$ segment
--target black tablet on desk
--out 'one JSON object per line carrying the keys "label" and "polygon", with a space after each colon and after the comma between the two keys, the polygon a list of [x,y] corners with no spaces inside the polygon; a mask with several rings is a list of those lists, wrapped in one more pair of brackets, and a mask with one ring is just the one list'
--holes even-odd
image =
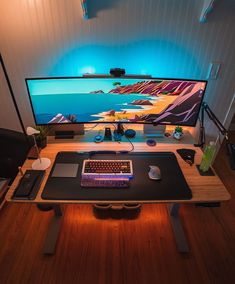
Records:
{"label": "black tablet on desk", "polygon": [[[160,152],[154,153],[140,152],[136,152],[125,154],[111,154],[97,153],[92,155],[92,159],[106,159],[114,160],[127,159],[132,160],[134,177],[130,182],[130,188],[85,188],[81,187],[81,177],[83,160],[89,158],[89,153],[67,152],[60,152],[58,153],[46,184],[42,193],[42,199],[49,200],[68,200],[87,201],[87,203],[97,201],[138,201],[143,202],[159,200],[188,200],[192,198],[192,194],[181,170],[176,157],[174,153],[170,152]],[[73,176],[55,176],[54,171],[58,164],[68,164],[77,165],[73,169]],[[148,175],[150,165],[157,165],[161,170],[161,180],[151,180]],[[76,173],[74,176],[74,169]]]}

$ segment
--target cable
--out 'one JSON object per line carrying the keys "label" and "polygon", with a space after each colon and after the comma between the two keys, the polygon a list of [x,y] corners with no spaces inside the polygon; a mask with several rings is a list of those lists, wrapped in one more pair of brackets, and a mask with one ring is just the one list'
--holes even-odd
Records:
{"label": "cable", "polygon": [[96,123],[93,127],[90,128],[85,130],[85,132],[88,132],[92,130],[98,126],[99,124],[100,123]]}
{"label": "cable", "polygon": [[[125,136],[128,141],[131,145],[132,149],[131,147],[131,150],[128,151],[129,153],[133,151],[134,149],[134,145],[129,138]],[[115,130],[117,130],[116,125],[112,124],[115,128]],[[123,128],[126,129],[126,128],[123,124]],[[120,140],[119,143],[121,142]]]}
{"label": "cable", "polygon": [[133,151],[134,149],[134,145],[128,137],[126,137],[130,144],[131,144],[132,148],[130,151],[129,149],[129,153]]}
{"label": "cable", "polygon": [[220,147],[222,145],[221,138],[221,133],[219,131],[218,135],[218,139]]}

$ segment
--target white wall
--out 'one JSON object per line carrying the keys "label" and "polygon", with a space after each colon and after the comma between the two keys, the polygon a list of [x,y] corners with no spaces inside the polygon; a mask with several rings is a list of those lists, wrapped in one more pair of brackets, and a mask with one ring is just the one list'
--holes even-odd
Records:
{"label": "white wall", "polygon": [[[25,77],[42,76],[78,75],[92,64],[98,74],[108,72],[110,67],[125,67],[128,73],[139,73],[144,72],[159,77],[169,77],[205,79],[207,74],[208,66],[211,61],[218,61],[222,63],[221,71],[217,80],[209,82],[206,96],[206,100],[212,109],[223,122],[235,90],[235,0],[216,1],[215,8],[208,16],[208,21],[203,24],[198,22],[204,0],[88,0],[91,19],[83,21],[80,0],[1,0],[0,9],[1,13],[0,22],[0,47],[25,125],[33,125],[33,119],[27,95],[24,81]],[[0,127],[6,127],[15,128],[19,127],[15,119],[10,97],[5,89],[1,87],[0,122]],[[207,132],[210,139],[217,137],[217,130],[208,122]],[[4,112],[7,108],[7,117]]]}

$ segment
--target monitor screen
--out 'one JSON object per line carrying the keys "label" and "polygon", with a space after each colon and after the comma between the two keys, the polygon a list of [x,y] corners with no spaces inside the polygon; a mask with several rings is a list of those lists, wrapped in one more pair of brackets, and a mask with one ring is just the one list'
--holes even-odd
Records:
{"label": "monitor screen", "polygon": [[139,78],[125,78],[103,77],[99,78],[83,77],[51,77],[47,78],[36,78],[26,79],[27,88],[36,124],[38,125],[76,123],[148,123],[172,125],[195,126],[199,112],[206,86],[206,81],[186,80],[179,79]]}

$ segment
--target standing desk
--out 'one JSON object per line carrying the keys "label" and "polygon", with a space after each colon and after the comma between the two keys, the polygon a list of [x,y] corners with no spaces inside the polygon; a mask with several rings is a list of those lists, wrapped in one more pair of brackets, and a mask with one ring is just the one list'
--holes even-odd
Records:
{"label": "standing desk", "polygon": [[[195,165],[200,163],[202,157],[202,153],[201,149],[192,147],[192,145],[179,143],[170,144],[166,143],[160,143],[153,147],[146,146],[146,143],[134,143],[135,147],[134,152],[165,152],[167,151],[175,153],[180,167],[192,193],[192,198],[185,200],[176,199],[138,200],[138,203],[166,203],[168,206],[168,212],[176,242],[177,247],[179,252],[189,252],[189,247],[182,226],[179,214],[180,204],[187,203],[210,203],[226,201],[230,199],[230,195],[217,175],[213,176],[200,176]],[[49,144],[41,153],[41,157],[47,157],[51,159],[51,167],[46,170],[46,173],[40,188],[36,197],[34,200],[13,200],[12,197],[21,177],[20,173],[18,175],[10,188],[6,196],[7,201],[12,202],[18,202],[44,204],[51,204],[54,210],[54,216],[51,221],[45,241],[44,252],[46,254],[53,254],[55,251],[57,239],[59,233],[62,220],[62,212],[59,204],[67,204],[86,203],[93,204],[97,203],[97,200],[82,200],[54,199],[46,200],[42,198],[42,194],[57,154],[61,151],[79,151],[79,152],[112,150],[118,151],[127,150],[131,147],[129,143],[103,142],[99,144],[82,142],[59,142]],[[177,154],[176,149],[183,148],[194,149],[196,152],[194,165],[192,167],[188,164]],[[24,171],[31,168],[32,160],[26,160],[22,168]],[[123,200],[112,200],[112,203],[136,203],[136,200]],[[106,203],[110,200],[99,200],[98,203]]]}

